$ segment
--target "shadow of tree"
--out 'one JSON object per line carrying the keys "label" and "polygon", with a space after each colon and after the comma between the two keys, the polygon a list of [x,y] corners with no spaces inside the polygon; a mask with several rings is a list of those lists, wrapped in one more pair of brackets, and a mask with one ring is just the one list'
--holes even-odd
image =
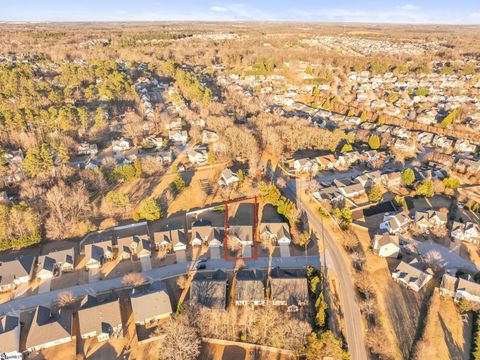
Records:
{"label": "shadow of tree", "polygon": [[441,326],[444,333],[444,339],[446,344],[449,351],[449,358],[452,359],[463,359],[464,357],[463,351],[460,345],[456,343],[451,333],[440,314],[438,315]]}

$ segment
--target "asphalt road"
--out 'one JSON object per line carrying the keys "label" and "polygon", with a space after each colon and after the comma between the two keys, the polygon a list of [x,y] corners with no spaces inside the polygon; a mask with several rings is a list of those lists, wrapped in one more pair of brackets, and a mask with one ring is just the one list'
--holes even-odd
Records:
{"label": "asphalt road", "polygon": [[[71,292],[74,296],[79,297],[89,294],[94,295],[98,292],[102,292],[123,287],[122,277],[111,279],[103,280],[91,283],[29,296],[17,298],[6,303],[0,304],[0,316],[9,313],[18,314],[22,311],[34,309],[36,305],[42,305],[49,306],[57,300],[59,294],[67,291]],[[296,256],[298,257],[278,258],[260,258],[256,260],[245,260],[247,267],[263,269],[270,267],[280,266],[286,268],[303,268],[309,265],[320,266],[320,261],[319,256]],[[195,266],[195,262],[184,262],[154,269],[142,273],[147,280],[151,282],[166,279],[184,274],[190,269]],[[236,263],[235,261],[228,261],[221,259],[211,259],[206,262],[206,270],[214,270],[218,269],[229,270],[233,270]]]}
{"label": "asphalt road", "polygon": [[[297,193],[295,181],[285,178],[287,187],[281,190],[293,201],[296,202],[298,207],[306,212],[310,225],[324,242],[325,252],[324,256],[326,264],[329,270],[334,272],[338,281],[340,294],[344,315],[347,347],[352,360],[367,360],[367,356],[364,335],[360,310],[356,300],[355,288],[345,259],[340,246],[333,236],[323,224],[321,219],[311,211],[309,207],[305,205],[304,201]],[[276,173],[273,178],[277,178],[280,174]]]}

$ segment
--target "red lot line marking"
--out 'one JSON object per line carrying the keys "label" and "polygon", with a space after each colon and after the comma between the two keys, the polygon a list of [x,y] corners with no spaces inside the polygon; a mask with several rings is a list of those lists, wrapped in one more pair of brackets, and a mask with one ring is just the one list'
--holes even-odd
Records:
{"label": "red lot line marking", "polygon": [[[247,260],[254,260],[258,259],[258,234],[257,230],[258,224],[258,209],[257,196],[253,196],[255,197],[244,198],[226,201],[224,203],[224,259],[228,261]],[[254,200],[254,212],[253,235],[253,256],[247,257],[233,257],[229,255],[228,246],[229,219],[228,212],[228,205],[234,203],[238,203],[247,201]]]}

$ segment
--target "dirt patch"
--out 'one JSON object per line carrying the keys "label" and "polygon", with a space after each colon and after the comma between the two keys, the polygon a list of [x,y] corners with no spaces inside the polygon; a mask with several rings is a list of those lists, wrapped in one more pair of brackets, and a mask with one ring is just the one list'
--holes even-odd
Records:
{"label": "dirt patch", "polygon": [[440,296],[438,289],[436,288],[430,300],[428,314],[426,318],[424,333],[421,340],[417,343],[413,359],[436,359],[440,360],[457,359],[469,359],[470,344],[471,338],[471,316],[461,316],[456,308],[452,299],[448,298],[444,298]]}

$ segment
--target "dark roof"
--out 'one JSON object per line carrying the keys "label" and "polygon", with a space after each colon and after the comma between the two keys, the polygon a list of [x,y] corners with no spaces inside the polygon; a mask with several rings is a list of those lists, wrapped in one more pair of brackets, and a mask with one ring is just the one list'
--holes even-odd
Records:
{"label": "dark roof", "polygon": [[257,301],[264,300],[264,293],[263,274],[258,271],[254,270],[239,270],[236,274],[236,278],[235,299],[238,301]]}
{"label": "dark roof", "polygon": [[15,329],[20,326],[20,322],[19,317],[8,315],[0,317],[0,352],[8,353],[15,351],[19,352],[19,336],[17,337],[15,333]]}
{"label": "dark roof", "polygon": [[54,268],[57,263],[62,263],[62,264],[66,263],[74,265],[74,248],[71,248],[63,250],[50,252],[49,254],[39,256],[38,261],[38,270],[44,269],[48,271],[53,272]]}
{"label": "dark roof", "polygon": [[282,301],[286,301],[288,305],[296,305],[301,302],[304,302],[308,300],[308,286],[306,277],[304,271],[294,270],[284,270],[277,267],[272,270],[270,276],[271,294],[272,300]]}
{"label": "dark roof", "polygon": [[161,282],[157,282],[161,285],[151,287],[144,291],[136,292],[131,295],[131,301],[134,318],[136,322],[140,321],[160,315],[168,314],[172,314],[172,309],[169,296],[166,287]]}
{"label": "dark roof", "polygon": [[35,257],[31,255],[21,256],[17,259],[11,261],[5,262],[0,262],[0,285],[5,285],[13,283],[14,279],[26,276],[32,276],[33,268]]}
{"label": "dark roof", "polygon": [[202,305],[214,309],[225,309],[226,301],[226,287],[227,277],[226,273],[221,270],[218,270],[213,273],[208,274],[200,273],[196,273],[192,281],[190,292],[190,301],[194,304]]}
{"label": "dark roof", "polygon": [[26,349],[31,348],[71,336],[72,324],[72,311],[68,309],[62,309],[58,312],[54,313],[48,307],[42,306],[38,306],[35,311],[31,326],[28,332],[26,343]]}
{"label": "dark roof", "polygon": [[82,301],[82,305],[78,312],[79,323],[80,327],[80,333],[83,334],[94,332],[98,335],[102,333],[110,333],[113,327],[116,327],[123,324],[122,323],[119,300],[112,292],[109,297],[103,301],[98,297],[87,295]]}

